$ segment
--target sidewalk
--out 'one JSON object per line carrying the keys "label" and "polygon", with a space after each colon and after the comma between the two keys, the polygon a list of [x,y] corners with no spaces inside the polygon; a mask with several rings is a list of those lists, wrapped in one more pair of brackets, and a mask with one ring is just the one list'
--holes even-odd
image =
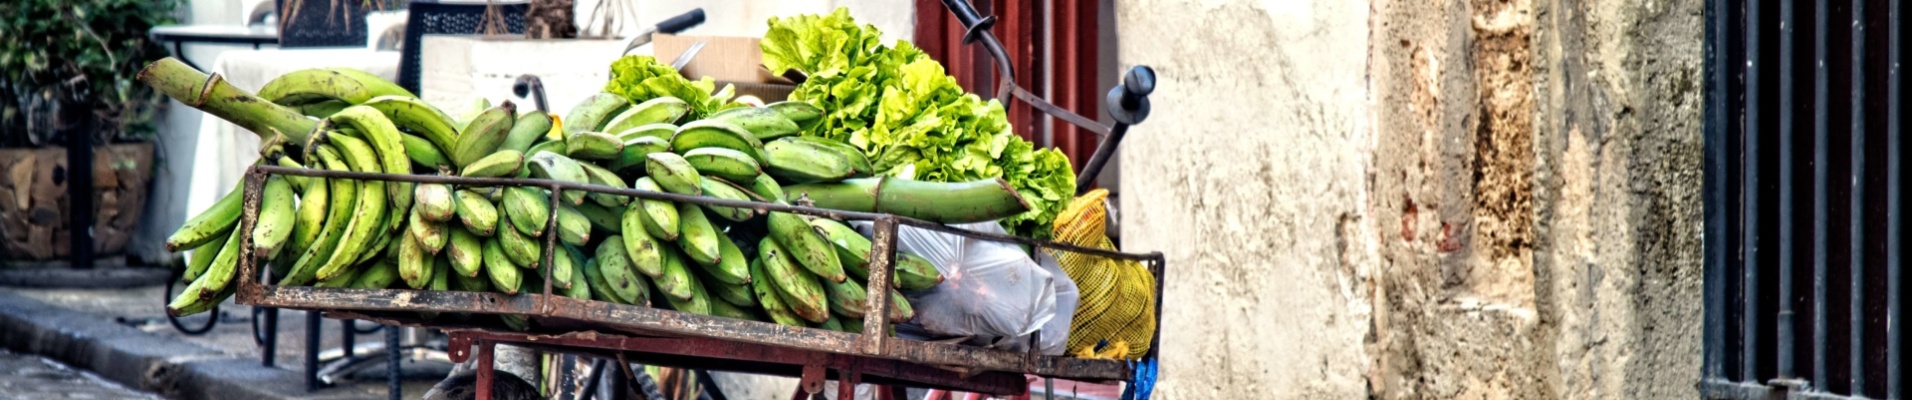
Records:
{"label": "sidewalk", "polygon": [[[128,289],[41,289],[0,287],[0,349],[19,353],[41,355],[93,373],[111,382],[173,398],[198,399],[385,399],[388,395],[382,367],[376,368],[378,377],[306,393],[303,366],[305,339],[304,311],[280,311],[276,364],[272,367],[261,366],[261,350],[252,337],[250,307],[227,303],[219,307],[225,318],[211,331],[198,337],[181,334],[164,320],[163,285]],[[418,398],[444,375],[442,365],[407,363],[405,369],[413,375],[403,385],[403,398]],[[338,348],[342,327],[339,320],[323,320],[322,348]],[[385,335],[381,332],[356,336],[358,344],[382,341]],[[187,326],[199,326],[206,316],[189,317]]]}

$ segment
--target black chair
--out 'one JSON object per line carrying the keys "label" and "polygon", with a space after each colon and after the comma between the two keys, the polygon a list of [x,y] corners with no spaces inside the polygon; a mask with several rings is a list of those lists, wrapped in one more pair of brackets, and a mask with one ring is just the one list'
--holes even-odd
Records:
{"label": "black chair", "polygon": [[[483,25],[486,5],[481,3],[457,4],[447,4],[432,0],[415,0],[410,3],[399,65],[398,85],[416,94],[422,94],[420,61],[422,36],[429,34],[482,34],[480,30]],[[499,3],[499,7],[505,24],[506,34],[522,34],[526,31],[525,15],[530,3]]]}
{"label": "black chair", "polygon": [[[377,7],[363,6],[360,0],[299,0],[296,13],[285,4],[290,0],[275,0],[275,8],[279,14],[279,46],[283,48],[324,47],[362,47],[367,45],[366,15]],[[339,9],[333,9],[335,1]]]}

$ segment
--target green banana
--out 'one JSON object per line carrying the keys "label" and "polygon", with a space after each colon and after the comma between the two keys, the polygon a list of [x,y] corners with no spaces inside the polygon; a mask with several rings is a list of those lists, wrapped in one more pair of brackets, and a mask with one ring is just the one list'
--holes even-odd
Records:
{"label": "green banana", "polygon": [[236,187],[211,206],[186,222],[167,239],[166,246],[168,251],[197,248],[216,239],[220,239],[224,233],[232,231],[236,226],[242,207],[242,199],[243,187]]}
{"label": "green banana", "polygon": [[[740,307],[758,307],[757,302],[748,283],[734,284],[722,282],[707,274],[704,274],[703,286],[708,292],[713,294],[723,303],[731,304]],[[744,265],[744,273],[748,274],[748,262],[739,262]]]}
{"label": "green banana", "polygon": [[[680,234],[680,224],[677,209],[673,203],[663,200],[642,199],[626,210],[628,219],[630,214],[641,214],[642,229],[652,237],[665,241],[676,241]],[[636,189],[654,192],[664,192],[651,177],[643,177],[636,180],[633,185]],[[641,204],[641,209],[636,205]],[[627,224],[626,229],[631,229]]]}
{"label": "green banana", "polygon": [[362,273],[365,268],[349,268],[330,278],[320,280],[313,286],[323,288],[349,288],[355,282],[358,275]]}
{"label": "green banana", "polygon": [[[631,262],[632,269],[652,278],[661,277],[663,269],[663,253],[665,247],[647,233],[645,227],[645,212],[638,207],[645,202],[634,202],[624,213],[620,220],[622,231],[621,240]],[[664,207],[669,207],[669,203],[665,203]]]}
{"label": "green banana", "polygon": [[823,287],[812,274],[803,271],[776,241],[766,237],[758,245],[763,268],[784,304],[794,313],[806,320],[813,322],[820,322],[827,319],[828,311]]}
{"label": "green banana", "polygon": [[843,328],[835,315],[830,315],[822,322],[818,323],[813,327],[831,331],[844,331],[844,328]]}
{"label": "green banana", "polygon": [[787,141],[792,144],[805,145],[817,150],[834,154],[849,162],[853,175],[858,177],[872,175],[875,171],[870,161],[862,151],[845,143],[827,138],[808,136],[793,136],[779,141]]}
{"label": "green banana", "polygon": [[560,289],[568,289],[574,286],[583,286],[572,284],[574,275],[584,262],[584,258],[581,252],[574,247],[562,244],[560,249],[553,254],[552,270],[548,272],[553,286]]}
{"label": "green banana", "polygon": [[891,298],[891,304],[889,316],[890,323],[903,323],[911,321],[915,315],[912,306],[904,295],[893,288],[889,291]]}
{"label": "green banana", "polygon": [[592,131],[583,131],[568,135],[566,139],[567,155],[575,159],[586,160],[608,160],[617,158],[623,149],[623,142],[610,134]]}
{"label": "green banana", "polygon": [[219,292],[225,290],[236,274],[236,268],[239,257],[243,257],[240,243],[243,237],[236,232],[228,237],[226,241],[219,250],[219,254],[212,260],[207,271],[195,280],[195,284],[204,281],[204,285],[199,289],[201,296],[213,296]]}
{"label": "green banana", "polygon": [[[292,184],[295,192],[303,196],[313,181],[322,181],[324,178],[289,175],[284,175]],[[306,166],[286,155],[282,152],[276,157],[272,157],[277,165],[284,167],[293,168],[306,169]]]}
{"label": "green banana", "polygon": [[203,283],[209,279],[203,279],[195,280],[171,302],[167,305],[167,313],[175,317],[180,317],[192,315],[209,311],[213,308],[233,295],[236,291],[237,285],[230,285],[224,290],[209,294],[202,293]]}
{"label": "green banana", "polygon": [[449,274],[452,286],[455,290],[471,292],[490,292],[490,287],[489,278],[473,275],[469,276],[456,272],[454,263],[445,257],[438,257],[438,263],[446,265],[447,269],[451,269],[453,273]]}
{"label": "green banana", "polygon": [[718,262],[709,264],[699,263],[707,275],[720,282],[732,285],[740,285],[749,283],[752,278],[749,274],[747,258],[736,244],[726,235],[720,233],[716,237],[719,247],[720,256]]}
{"label": "green banana", "polygon": [[448,227],[449,239],[445,253],[455,271],[461,276],[470,277],[477,276],[483,265],[483,239],[462,227]]}
{"label": "green banana", "polygon": [[426,255],[437,255],[450,239],[444,223],[425,220],[415,209],[409,215],[407,225],[407,232],[416,240],[420,250]]}
{"label": "green banana", "polygon": [[[834,247],[846,273],[859,278],[869,276],[868,267],[872,245],[870,241],[852,228],[840,222],[824,218],[813,218],[808,221]],[[896,266],[892,275],[894,284],[901,289],[913,291],[926,289],[941,282],[943,278],[938,270],[927,260],[919,256],[898,251],[895,255]]]}
{"label": "green banana", "polygon": [[558,208],[556,222],[558,236],[561,242],[575,246],[583,246],[589,242],[591,230],[591,225],[588,219],[581,213],[570,206],[563,206]]}
{"label": "green banana", "polygon": [[762,169],[756,161],[748,155],[738,151],[719,147],[708,147],[689,150],[682,154],[692,168],[705,176],[713,176],[723,178],[732,182],[752,182],[762,173]]}
{"label": "green banana", "polygon": [[849,179],[833,183],[816,183],[785,186],[790,198],[807,197],[815,207],[852,211],[885,213],[943,223],[968,223],[990,221],[1020,214],[1030,209],[1029,203],[1006,182],[998,177],[966,182],[931,182],[883,177]]}
{"label": "green banana", "polygon": [[197,248],[191,250],[182,279],[187,282],[197,281],[199,277],[209,270],[212,262],[232,234],[228,233],[219,237],[216,241],[204,244]]}
{"label": "green banana", "polygon": [[833,246],[807,222],[804,216],[789,213],[773,212],[767,218],[769,237],[774,238],[798,264],[820,277],[829,281],[840,283],[847,279]]}
{"label": "green banana", "polygon": [[782,203],[788,200],[782,187],[776,180],[767,174],[763,174],[750,181],[748,189],[759,197],[765,202]]}
{"label": "green banana", "polygon": [[414,191],[414,200],[413,211],[426,221],[435,222],[444,222],[449,220],[455,215],[456,207],[454,195],[450,186],[443,184],[425,183],[417,185]]}
{"label": "green banana", "polygon": [[856,174],[851,161],[842,156],[832,152],[820,151],[818,147],[800,144],[787,139],[770,142],[764,145],[764,152],[767,162],[765,170],[770,174],[783,180],[803,182],[828,182],[837,181],[852,177]]}
{"label": "green banana", "polygon": [[794,314],[782,299],[779,289],[774,288],[773,280],[769,278],[763,267],[761,258],[753,258],[749,265],[752,276],[764,278],[760,279],[753,279],[750,285],[752,291],[756,296],[761,307],[770,317],[773,322],[781,325],[802,327],[806,325],[802,318]]}
{"label": "green banana", "polygon": [[430,142],[440,152],[454,147],[458,135],[456,121],[442,111],[415,97],[407,96],[379,96],[366,101],[362,105],[376,109],[388,117],[393,124],[406,131],[416,134]]}
{"label": "green banana", "polygon": [[652,153],[667,152],[670,146],[666,139],[652,136],[639,136],[630,138],[624,140],[622,150],[616,158],[605,163],[605,167],[615,171],[622,171],[626,169],[643,165],[647,156]]}
{"label": "green banana", "polygon": [[512,226],[518,231],[529,237],[541,237],[549,221],[550,211],[549,197],[544,190],[530,187],[506,187],[502,198],[505,214]]}
{"label": "green banana", "polygon": [[612,291],[609,284],[605,279],[601,270],[602,268],[598,258],[588,259],[580,270],[583,274],[584,281],[589,288],[594,298],[600,301],[622,304],[630,304],[629,300]]}
{"label": "green banana", "polygon": [[630,106],[629,101],[620,95],[606,92],[602,92],[587,98],[572,109],[562,120],[562,132],[566,136],[585,131],[601,131],[608,119],[619,114]]}
{"label": "green banana", "polygon": [[297,109],[300,114],[310,117],[322,119],[330,116],[347,107],[353,106],[352,104],[337,100],[326,99],[315,102],[300,104],[292,107]]}
{"label": "green banana", "polygon": [[863,318],[851,318],[838,316],[838,320],[842,327],[844,332],[861,334],[864,330]]}
{"label": "green banana", "polygon": [[686,290],[691,294],[687,297],[681,298],[669,295],[665,296],[666,301],[670,304],[672,309],[681,312],[703,315],[713,315],[711,310],[714,302],[710,300],[701,282],[695,277],[685,276]]}
{"label": "green banana", "polygon": [[314,68],[294,71],[280,76],[268,82],[259,89],[258,96],[268,101],[287,106],[320,102],[324,100],[337,100],[357,105],[376,97],[390,95],[416,97],[397,85],[376,76],[360,71],[344,68],[319,69]]}
{"label": "green banana", "polygon": [[372,264],[364,269],[353,281],[348,287],[363,289],[382,289],[390,287],[399,278],[397,268],[393,263],[381,260]]}
{"label": "green banana", "polygon": [[267,260],[275,258],[281,248],[291,236],[295,227],[294,193],[289,182],[282,175],[271,175],[265,182],[252,237],[254,256]]}
{"label": "green banana", "polygon": [[[589,180],[592,184],[622,189],[629,188],[625,181],[614,172],[610,170],[592,163],[579,163],[585,172]],[[625,196],[613,194],[592,192],[586,196],[597,204],[609,207],[622,207],[630,200]]]}
{"label": "green banana", "polygon": [[499,217],[497,208],[484,194],[470,189],[466,189],[455,192],[456,213],[461,223],[473,233],[479,236],[489,237],[495,234],[497,224]]}
{"label": "green banana", "polygon": [[672,123],[683,117],[689,111],[690,105],[683,100],[668,96],[663,96],[637,104],[618,114],[603,125],[602,132],[617,133],[639,126],[663,123]]}
{"label": "green banana", "polygon": [[522,153],[527,152],[536,142],[550,131],[553,125],[553,120],[551,115],[542,111],[534,111],[518,116],[506,138],[499,146],[499,150],[513,150]]}
{"label": "green banana", "polygon": [[758,315],[749,309],[735,305],[725,301],[709,301],[709,307],[710,315],[720,317],[731,318],[750,321],[755,321],[762,320],[762,317]]}
{"label": "green banana", "polygon": [[525,159],[524,154],[516,150],[506,149],[501,149],[493,153],[475,160],[460,171],[460,176],[469,177],[503,177],[514,176],[523,168]]}
{"label": "green banana", "polygon": [[696,294],[693,288],[694,277],[685,265],[688,261],[684,260],[682,255],[677,251],[665,248],[661,248],[659,252],[662,259],[662,273],[651,280],[665,297],[677,300],[689,300]]}
{"label": "green banana", "polygon": [[[317,241],[305,249],[292,265],[291,272],[278,283],[281,285],[305,285],[315,280],[318,267],[335,252],[358,204],[358,196],[361,185],[355,181],[344,179],[331,179],[327,181],[329,199],[324,206],[327,210],[320,227]],[[315,153],[325,168],[332,171],[350,171],[349,166],[344,162],[334,146],[324,145],[315,148]]]}
{"label": "green banana", "polygon": [[543,242],[534,237],[525,235],[516,229],[499,229],[498,239],[503,252],[514,264],[528,268],[535,268],[541,265]]}
{"label": "green banana", "polygon": [[768,104],[764,107],[778,112],[800,126],[800,130],[808,130],[821,120],[824,111],[814,105],[801,101],[782,101]]}
{"label": "green banana", "polygon": [[[316,276],[323,281],[332,278],[355,262],[366,252],[380,250],[369,246],[376,244],[378,230],[385,227],[386,186],[380,181],[366,181],[361,184],[361,190],[357,204],[341,238],[337,249],[317,271]],[[337,146],[347,163],[355,170],[363,172],[380,172],[372,147],[362,141],[345,135],[328,135],[327,140]]]}
{"label": "green banana", "polygon": [[665,150],[667,151],[669,146],[668,142],[678,129],[679,126],[669,123],[655,123],[618,130],[606,130],[606,132],[614,133],[619,139],[626,141],[627,148],[630,141],[644,137],[653,137],[665,141]]}
{"label": "green banana", "polygon": [[450,150],[449,154],[453,162],[460,166],[470,165],[479,159],[491,154],[497,150],[509,135],[516,120],[516,105],[509,101],[505,101],[500,104],[484,111],[475,116],[465,129],[461,130],[456,143]]}
{"label": "green banana", "polygon": [[722,235],[709,221],[701,209],[690,203],[677,204],[680,221],[680,231],[681,235],[676,242],[687,258],[700,263],[713,264],[721,260],[721,251],[717,237]]}
{"label": "green banana", "polygon": [[509,314],[499,314],[497,316],[504,325],[508,328],[515,331],[526,331],[530,329],[530,322],[527,317],[519,315]]}
{"label": "green banana", "polygon": [[[730,183],[717,178],[703,177],[700,181],[700,187],[704,196],[721,199],[743,201],[749,201],[753,200],[744,190]],[[758,215],[756,209],[740,207],[727,207],[711,205],[704,205],[705,208],[723,218],[733,221],[742,222]]]}
{"label": "green banana", "polygon": [[650,178],[665,191],[672,193],[688,195],[702,195],[701,183],[702,179],[700,174],[680,155],[666,152],[650,153],[646,158],[646,170]]}
{"label": "green banana", "polygon": [[630,256],[625,247],[625,243],[620,235],[611,235],[594,250],[597,269],[602,275],[608,289],[622,299],[625,304],[638,304],[647,283],[645,278],[639,275],[633,267]]}
{"label": "green banana", "polygon": [[[528,159],[528,170],[531,177],[590,185],[591,181],[580,162],[562,155],[551,153],[539,153],[531,155]],[[567,204],[575,205],[582,202],[587,192],[576,190],[562,192],[561,196]]]}
{"label": "green banana", "polygon": [[[594,289],[588,282],[584,270],[591,267],[591,260],[585,260],[583,261],[578,261],[576,267],[571,269],[571,273],[563,280],[568,282],[566,287],[562,292],[564,296],[582,300],[592,300]],[[553,280],[558,279],[555,270]]]}
{"label": "green banana", "polygon": [[765,145],[748,131],[728,122],[705,119],[683,125],[673,134],[670,141],[672,151],[682,153],[696,148],[719,147],[731,149],[750,155],[760,163],[766,161],[762,152]]}
{"label": "green banana", "polygon": [[415,135],[405,134],[401,137],[405,153],[412,162],[432,169],[447,168],[453,165],[447,156],[436,146],[427,139]]}
{"label": "green banana", "polygon": [[432,269],[431,254],[427,253],[421,244],[419,239],[408,231],[404,236],[398,239],[398,255],[396,264],[399,277],[412,289],[422,289],[428,284],[431,277]]}
{"label": "green banana", "polygon": [[527,157],[536,155],[542,153],[548,153],[561,155],[567,153],[567,149],[565,141],[559,140],[548,140],[533,144],[530,149],[526,151]]}
{"label": "green banana", "polygon": [[484,240],[482,247],[483,268],[490,280],[492,287],[505,294],[518,294],[524,278],[520,267],[514,264],[503,254],[499,242],[495,239]]}
{"label": "green banana", "polygon": [[609,207],[597,203],[587,202],[573,207],[585,217],[594,229],[606,231],[612,233],[622,233],[621,221],[623,206]]}
{"label": "green banana", "polygon": [[[369,168],[356,168],[361,172],[382,172],[392,174],[409,174],[411,170],[411,159],[405,151],[401,131],[381,112],[369,106],[355,106],[346,108],[324,120],[320,125],[348,128],[335,131],[346,137],[355,137],[364,141],[373,151],[380,170],[373,171]],[[412,200],[411,183],[389,182],[385,183],[391,196],[387,197],[391,209],[402,210],[411,206]],[[325,135],[327,140],[335,140],[336,135]],[[352,153],[346,152],[347,162],[351,162]]]}
{"label": "green banana", "polygon": [[765,141],[797,134],[800,129],[798,124],[778,111],[763,107],[740,107],[723,110],[709,115],[705,119],[729,122],[751,133],[755,138]]}
{"label": "green banana", "polygon": [[846,280],[838,283],[822,282],[828,302],[829,309],[836,314],[854,318],[862,318],[866,310],[867,293],[864,287],[855,280]]}

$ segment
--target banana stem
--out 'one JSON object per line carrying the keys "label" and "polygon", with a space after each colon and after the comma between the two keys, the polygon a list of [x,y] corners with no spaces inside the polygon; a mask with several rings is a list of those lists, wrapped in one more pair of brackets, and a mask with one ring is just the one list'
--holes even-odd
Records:
{"label": "banana stem", "polygon": [[240,126],[260,136],[262,140],[269,140],[275,132],[293,143],[303,143],[317,125],[317,121],[303,115],[295,109],[278,105],[233,86],[217,75],[211,75],[193,68],[174,58],[169,57],[150,63],[137,75],[138,80],[187,105]]}
{"label": "banana stem", "polygon": [[931,182],[883,177],[844,180],[840,182],[804,184],[785,187],[788,196],[793,199],[805,197],[816,207],[854,211],[885,213],[943,223],[967,223],[989,221],[1013,216],[1028,211],[1030,207],[1026,200],[1003,180],[996,178],[964,182]]}

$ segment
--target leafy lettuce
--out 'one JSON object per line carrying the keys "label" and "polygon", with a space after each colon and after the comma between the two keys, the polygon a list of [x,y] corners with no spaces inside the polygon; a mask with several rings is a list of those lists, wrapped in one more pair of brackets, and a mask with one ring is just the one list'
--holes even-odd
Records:
{"label": "leafy lettuce", "polygon": [[610,79],[603,91],[623,96],[633,104],[664,96],[676,97],[690,104],[689,119],[694,120],[716,111],[742,105],[731,101],[735,89],[728,84],[720,91],[716,90],[714,79],[707,77],[696,82],[686,78],[677,70],[666,64],[661,63],[651,56],[626,56],[612,63]]}
{"label": "leafy lettuce", "polygon": [[811,102],[827,112],[822,120],[803,134],[845,141],[865,151],[881,175],[929,181],[968,181],[1001,176],[1031,204],[1031,211],[1000,221],[1010,233],[1027,237],[1048,238],[1056,215],[1075,193],[1074,174],[1069,159],[1053,149],[1038,149],[1012,132],[1002,103],[968,93],[936,62],[906,40],[884,47],[876,27],[857,24],[843,7],[830,14],[772,18],[762,44],[764,65],[775,75],[794,69],[809,76],[791,95],[791,100]]}

